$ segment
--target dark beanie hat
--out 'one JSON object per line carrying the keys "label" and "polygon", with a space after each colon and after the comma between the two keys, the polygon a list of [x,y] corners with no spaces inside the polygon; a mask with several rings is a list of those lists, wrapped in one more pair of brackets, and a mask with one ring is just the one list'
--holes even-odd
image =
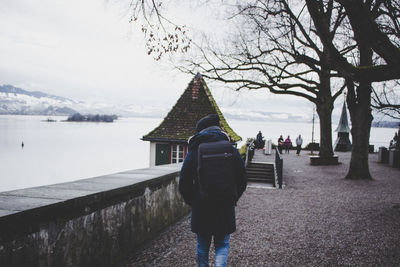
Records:
{"label": "dark beanie hat", "polygon": [[220,126],[220,120],[218,115],[216,114],[212,114],[208,115],[199,120],[196,125],[196,132],[199,132],[206,128],[213,126]]}

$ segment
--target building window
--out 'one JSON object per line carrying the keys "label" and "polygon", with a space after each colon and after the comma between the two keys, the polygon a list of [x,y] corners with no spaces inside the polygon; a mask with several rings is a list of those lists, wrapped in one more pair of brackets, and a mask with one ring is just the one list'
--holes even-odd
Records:
{"label": "building window", "polygon": [[172,152],[171,159],[171,163],[178,163],[183,162],[184,158],[184,146],[182,145],[172,145]]}

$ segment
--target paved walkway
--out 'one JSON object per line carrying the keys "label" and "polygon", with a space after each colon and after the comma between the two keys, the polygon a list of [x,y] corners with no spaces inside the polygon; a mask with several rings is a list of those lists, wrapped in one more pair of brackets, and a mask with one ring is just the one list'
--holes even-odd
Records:
{"label": "paved walkway", "polygon": [[[349,181],[343,179],[348,169],[350,153],[338,153],[341,164],[334,166],[310,166],[308,157],[304,151],[298,158],[293,151],[289,154],[283,154],[285,188],[281,190],[276,189],[248,188],[238,204],[237,211],[237,232],[232,235],[228,266],[400,266],[400,169],[394,169],[386,165],[377,163],[377,154],[370,155],[370,168],[374,181]],[[163,232],[129,260],[128,266],[196,266],[195,245],[195,235],[190,232],[190,218],[186,217]]]}

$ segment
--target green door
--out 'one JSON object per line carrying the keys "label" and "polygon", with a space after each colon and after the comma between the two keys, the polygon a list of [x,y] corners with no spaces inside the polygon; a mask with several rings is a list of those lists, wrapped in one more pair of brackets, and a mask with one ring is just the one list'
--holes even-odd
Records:
{"label": "green door", "polygon": [[168,144],[156,144],[156,160],[155,165],[158,165],[169,164],[170,154],[170,145]]}

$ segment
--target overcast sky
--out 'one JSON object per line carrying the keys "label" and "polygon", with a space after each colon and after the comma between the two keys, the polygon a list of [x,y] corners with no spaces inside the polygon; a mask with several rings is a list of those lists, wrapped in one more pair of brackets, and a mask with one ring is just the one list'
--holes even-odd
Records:
{"label": "overcast sky", "polygon": [[[37,90],[78,100],[119,103],[139,103],[144,105],[169,107],[174,104],[193,77],[175,71],[165,62],[157,62],[146,54],[143,37],[135,26],[130,24],[126,5],[130,1],[78,0],[2,0],[0,6],[0,84],[10,84],[28,90]],[[235,93],[218,83],[208,83],[218,103],[225,108],[247,111],[254,109],[258,110],[310,114],[312,110],[311,103],[292,97],[273,95],[264,91]],[[172,6],[170,11],[181,21],[188,20],[185,24],[192,30],[208,26],[203,22],[213,18],[207,18],[210,14],[207,10],[194,6],[178,5]]]}

